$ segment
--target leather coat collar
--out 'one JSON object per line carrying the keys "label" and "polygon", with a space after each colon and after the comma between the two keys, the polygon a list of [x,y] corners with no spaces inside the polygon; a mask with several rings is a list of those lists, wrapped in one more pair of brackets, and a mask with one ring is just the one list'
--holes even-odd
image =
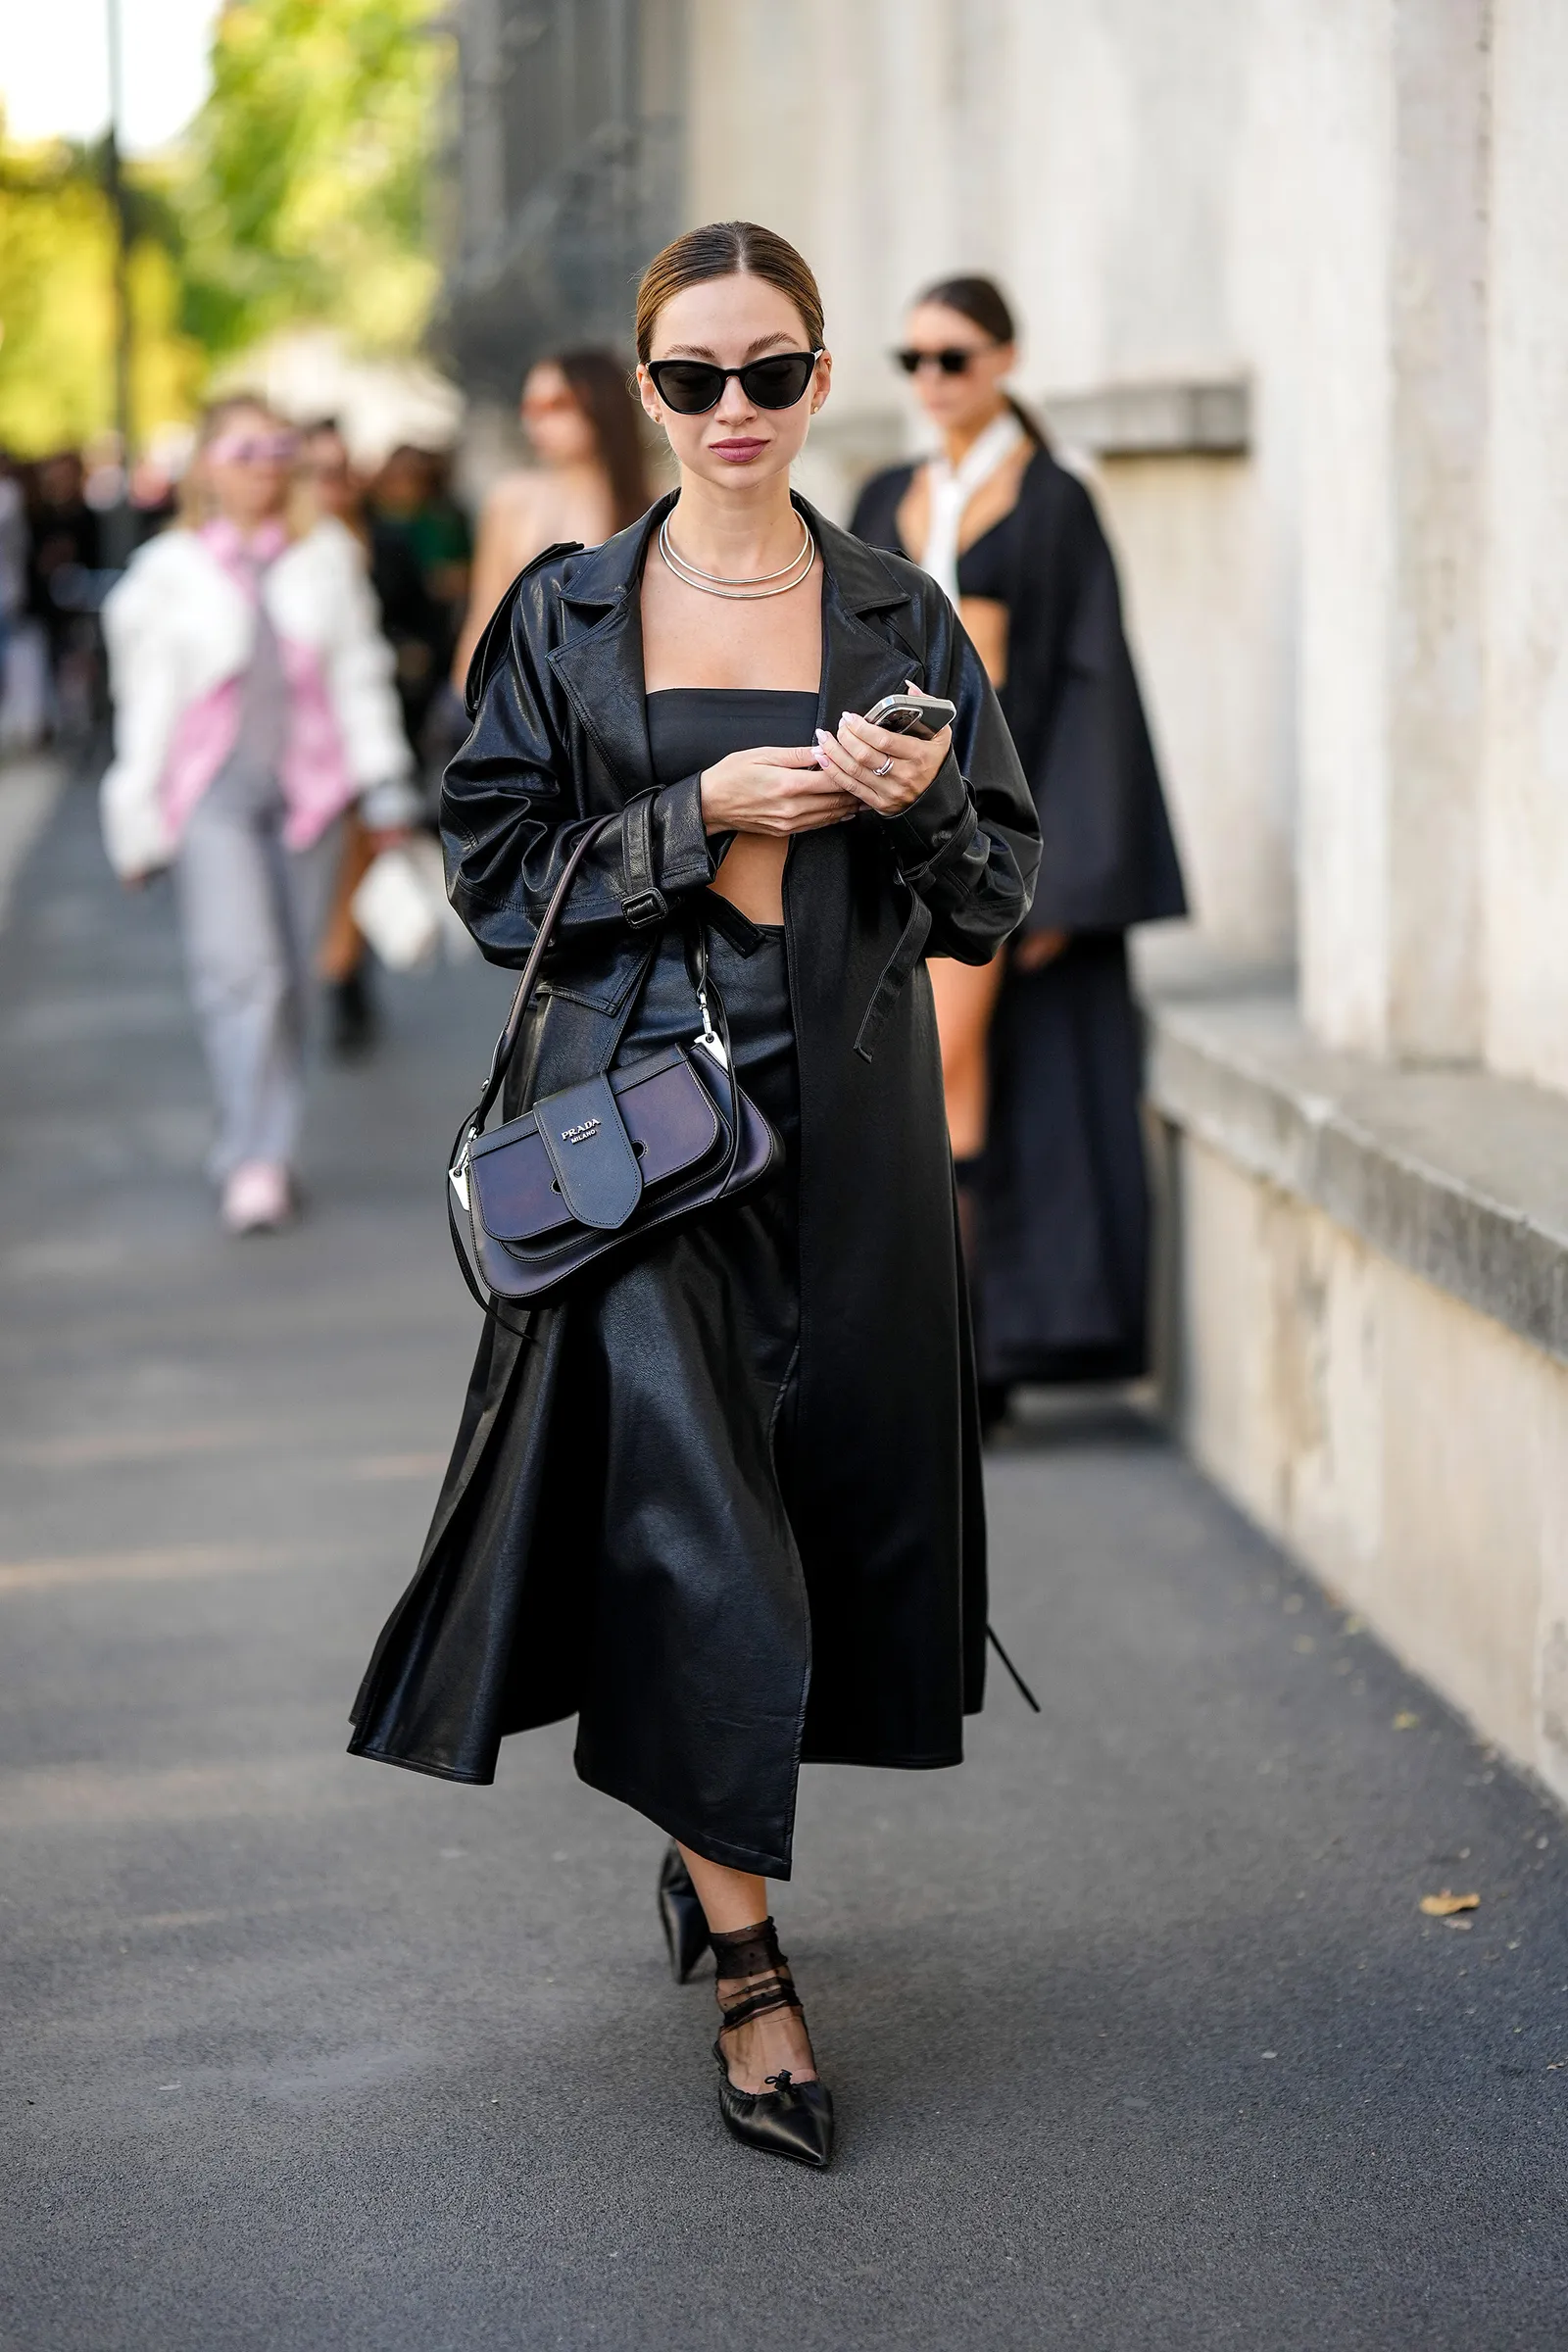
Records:
{"label": "leather coat collar", "polygon": [[[647,733],[639,587],[653,535],[676,500],[673,492],[658,501],[640,521],[569,562],[557,593],[568,618],[564,640],[547,659],[592,739],[629,796],[653,789],[655,781]],[[818,723],[834,724],[845,710],[861,710],[907,679],[923,684],[924,664],[916,649],[917,600],[879,553],[830,522],[793,492],[792,502],[816,536],[823,565],[823,643]],[[883,628],[869,626],[872,615],[882,618]]]}

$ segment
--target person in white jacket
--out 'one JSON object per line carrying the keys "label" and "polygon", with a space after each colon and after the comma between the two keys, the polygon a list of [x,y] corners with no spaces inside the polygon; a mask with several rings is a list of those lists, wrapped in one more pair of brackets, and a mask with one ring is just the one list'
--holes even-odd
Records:
{"label": "person in white jacket", "polygon": [[353,801],[377,839],[395,837],[417,810],[387,647],[357,542],[331,517],[291,540],[286,525],[294,436],[261,402],[242,397],[217,404],[205,420],[195,462],[210,516],[197,527],[172,529],[142,548],[103,608],[116,715],[116,754],[102,785],[103,829],[110,860],[127,883],[172,866],[192,994],[217,1099],[218,1134],[210,1168],[221,1187],[223,1223],[237,1234],[280,1226],[296,1204],[292,1174],[302,1104],[304,1032],[313,952],[331,888],[341,816]]}

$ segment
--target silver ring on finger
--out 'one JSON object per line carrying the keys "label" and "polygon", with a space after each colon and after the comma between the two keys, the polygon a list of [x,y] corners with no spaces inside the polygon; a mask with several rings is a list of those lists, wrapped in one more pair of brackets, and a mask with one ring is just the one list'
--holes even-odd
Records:
{"label": "silver ring on finger", "polygon": [[888,755],[877,768],[873,772],[876,777],[881,777],[886,775],[890,772],[892,764],[892,756]]}

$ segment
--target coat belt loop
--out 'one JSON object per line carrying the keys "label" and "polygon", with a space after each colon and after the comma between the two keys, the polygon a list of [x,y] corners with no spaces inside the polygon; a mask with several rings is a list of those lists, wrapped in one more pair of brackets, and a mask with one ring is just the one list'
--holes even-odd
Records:
{"label": "coat belt loop", "polygon": [[932,929],[933,915],[923,899],[911,893],[910,910],[900,938],[881,974],[867,1005],[854,1048],[857,1054],[870,1063],[874,1048],[897,998],[914,970]]}

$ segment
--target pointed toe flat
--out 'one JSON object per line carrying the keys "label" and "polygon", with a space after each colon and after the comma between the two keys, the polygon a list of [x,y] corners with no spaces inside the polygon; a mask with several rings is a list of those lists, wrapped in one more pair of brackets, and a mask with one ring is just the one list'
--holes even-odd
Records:
{"label": "pointed toe flat", "polygon": [[744,2144],[819,2170],[828,2168],[834,2143],[834,2112],[832,2094],[820,2081],[794,2082],[788,2070],[765,2080],[770,2087],[755,2094],[737,2088],[730,2081],[722,2050],[715,2042],[714,2053],[720,2072],[719,2108],[728,2131]]}

